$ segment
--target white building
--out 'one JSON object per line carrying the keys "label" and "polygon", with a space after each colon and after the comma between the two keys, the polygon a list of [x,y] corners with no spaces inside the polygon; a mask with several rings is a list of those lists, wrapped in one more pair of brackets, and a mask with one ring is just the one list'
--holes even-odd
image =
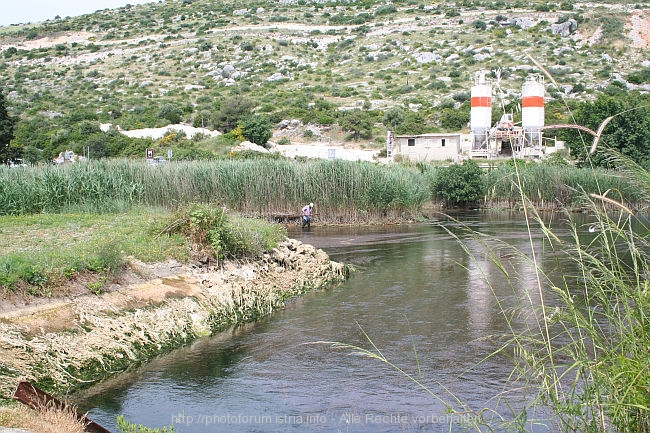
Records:
{"label": "white building", "polygon": [[414,161],[428,162],[429,161],[443,161],[448,160],[455,161],[459,160],[462,150],[469,145],[463,142],[470,139],[465,135],[458,133],[431,133],[419,135],[395,135],[393,148],[389,155],[394,157],[400,155],[404,158]]}

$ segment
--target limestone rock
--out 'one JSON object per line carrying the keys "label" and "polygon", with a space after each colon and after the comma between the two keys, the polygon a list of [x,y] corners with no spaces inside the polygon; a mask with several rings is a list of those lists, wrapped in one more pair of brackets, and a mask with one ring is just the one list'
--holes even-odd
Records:
{"label": "limestone rock", "polygon": [[570,19],[562,23],[551,24],[551,30],[553,34],[558,34],[563,37],[567,37],[574,33],[578,27],[578,22],[574,19]]}

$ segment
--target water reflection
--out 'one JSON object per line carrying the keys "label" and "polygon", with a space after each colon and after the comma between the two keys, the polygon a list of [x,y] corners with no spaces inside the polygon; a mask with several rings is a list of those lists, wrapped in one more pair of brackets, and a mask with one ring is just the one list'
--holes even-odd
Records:
{"label": "water reflection", "polygon": [[[441,218],[440,223],[386,227],[314,227],[308,232],[296,231],[289,234],[327,251],[333,259],[354,264],[359,270],[347,282],[324,291],[313,292],[292,302],[287,308],[258,323],[243,326],[193,344],[78,395],[81,409],[90,409],[89,416],[111,429],[118,414],[124,413],[129,420],[151,426],[168,425],[176,420],[176,432],[249,431],[349,431],[354,432],[441,431],[446,407],[386,364],[314,342],[337,341],[372,349],[368,336],[385,357],[447,400],[453,401],[447,390],[476,409],[495,406],[494,396],[504,391],[511,365],[505,356],[488,357],[499,346],[495,338],[511,329],[537,326],[540,300],[536,274],[530,262],[509,252],[506,243],[527,252],[532,251],[523,220],[507,214],[483,213],[460,216],[470,226],[494,237],[487,244],[495,248],[504,267],[494,264],[484,243],[462,236],[461,224]],[[501,314],[527,302],[533,303],[525,313],[509,316]],[[543,256],[546,241],[536,236],[532,246],[539,257]],[[220,422],[238,414],[253,422]],[[466,251],[446,230],[464,237]],[[540,261],[552,274],[558,263]],[[410,422],[402,423],[393,415],[405,415]],[[314,422],[298,422],[298,417],[311,417]]]}

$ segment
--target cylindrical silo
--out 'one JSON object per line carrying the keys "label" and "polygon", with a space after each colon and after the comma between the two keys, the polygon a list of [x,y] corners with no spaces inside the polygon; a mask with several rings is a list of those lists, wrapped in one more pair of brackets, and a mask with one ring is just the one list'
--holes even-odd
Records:
{"label": "cylindrical silo", "polygon": [[533,143],[539,142],[541,138],[540,128],[544,127],[544,96],[545,92],[543,78],[541,75],[531,75],[526,80],[522,87],[522,125],[529,140]]}
{"label": "cylindrical silo", "polygon": [[475,79],[475,83],[471,88],[471,101],[470,124],[470,128],[475,137],[475,141],[479,143],[483,142],[487,136],[487,133],[491,127],[492,107],[492,88],[485,76],[485,72],[482,71],[477,74]]}

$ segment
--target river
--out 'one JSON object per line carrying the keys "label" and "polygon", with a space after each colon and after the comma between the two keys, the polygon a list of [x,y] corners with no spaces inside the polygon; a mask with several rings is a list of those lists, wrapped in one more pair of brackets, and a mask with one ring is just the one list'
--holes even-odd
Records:
{"label": "river", "polygon": [[[135,370],[117,376],[83,392],[80,407],[89,417],[115,432],[116,417],[123,413],[129,421],[155,428],[174,423],[176,432],[287,432],[352,432],[449,431],[449,422],[470,422],[472,414],[451,416],[445,412],[445,403],[461,409],[460,401],[476,412],[488,407],[509,416],[504,397],[517,408],[522,395],[507,381],[513,366],[507,354],[492,354],[500,347],[499,336],[510,334],[510,326],[517,330],[538,326],[540,298],[535,268],[507,248],[511,244],[531,256],[534,251],[542,268],[552,276],[559,265],[546,254],[548,246],[538,229],[533,232],[533,248],[521,213],[478,212],[457,215],[469,227],[491,237],[487,240],[504,266],[503,271],[486,256],[482,238],[474,239],[462,233],[461,224],[443,219],[437,222],[390,226],[350,227],[319,227],[316,223],[310,231],[290,231],[290,236],[325,250],[333,260],[354,264],[358,271],[344,283],[309,293],[289,303],[286,308],[256,323],[240,326],[160,357]],[[382,354],[394,367],[345,347],[337,347],[333,341],[356,346]],[[568,230],[554,221],[558,233],[566,235]],[[461,243],[446,230],[450,230],[465,241]],[[506,271],[517,283],[509,285]]]}

